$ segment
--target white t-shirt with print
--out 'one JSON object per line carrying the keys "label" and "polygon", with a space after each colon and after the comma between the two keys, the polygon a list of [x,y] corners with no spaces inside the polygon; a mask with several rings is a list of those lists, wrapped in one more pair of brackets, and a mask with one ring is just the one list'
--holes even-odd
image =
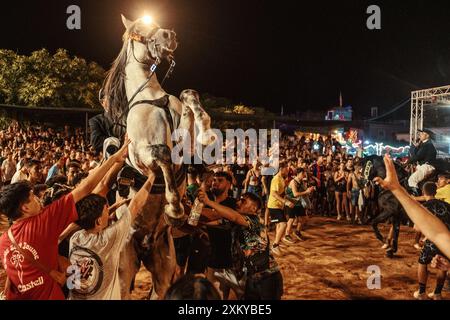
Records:
{"label": "white t-shirt with print", "polygon": [[[69,258],[73,268],[80,272],[78,277],[76,271],[71,279],[74,287],[70,292],[69,299],[74,300],[120,300],[121,298],[119,275],[119,263],[120,253],[128,237],[131,226],[131,216],[129,211],[125,205],[118,209],[124,212],[121,217],[115,224],[108,227],[98,234],[89,233],[85,230],[78,231],[70,238],[70,250]],[[77,277],[79,281],[77,286]]]}

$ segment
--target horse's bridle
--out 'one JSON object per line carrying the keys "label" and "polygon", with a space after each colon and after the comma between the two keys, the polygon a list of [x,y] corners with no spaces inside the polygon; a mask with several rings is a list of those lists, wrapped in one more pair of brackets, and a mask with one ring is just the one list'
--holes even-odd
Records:
{"label": "horse's bridle", "polygon": [[[130,32],[127,38],[131,40],[131,49],[134,59],[139,63],[147,66],[150,65],[150,73],[146,80],[140,85],[131,98],[128,102],[128,106],[126,114],[121,113],[123,114],[119,117],[121,118],[128,113],[131,108],[137,104],[132,104],[132,103],[138,94],[143,90],[150,80],[154,74],[157,68],[161,61],[159,57],[154,57],[150,48],[150,44],[153,44],[156,53],[156,49],[159,45],[153,37],[160,28],[159,26],[155,26],[155,27],[147,37],[146,37],[135,32]],[[138,42],[146,46],[147,52],[153,61],[153,63],[149,62],[139,61],[135,55],[134,50],[134,41]],[[176,64],[174,59],[172,57],[167,59],[170,63],[169,68],[160,84],[162,87],[166,79],[170,78]],[[123,128],[127,127],[123,124],[117,121],[112,124]]]}
{"label": "horse's bridle", "polygon": [[[152,43],[155,53],[160,45],[153,37],[160,28],[159,26],[156,26],[147,37],[131,31],[128,37],[131,41],[131,49],[134,59],[139,63],[145,65],[150,65],[150,74],[144,82],[136,91],[128,102],[129,109],[131,104],[135,98],[144,88],[148,83],[155,72],[157,68],[161,61],[159,57],[154,57],[150,48],[150,46]],[[147,48],[147,52],[153,61],[153,63],[140,61],[136,58],[134,51],[134,41],[138,42],[142,44]],[[166,79],[170,77],[176,64],[172,56],[167,58],[170,64],[169,68],[166,73],[160,85],[162,86]]]}
{"label": "horse's bridle", "polygon": [[[153,44],[155,51],[159,45],[153,37],[160,28],[158,25],[151,32],[149,36],[145,37],[135,32],[130,32],[128,37],[131,42],[131,48],[134,59],[139,63],[147,66],[151,63],[150,72],[146,80],[138,88],[128,102],[127,114],[134,106],[141,104],[149,104],[160,108],[164,110],[167,117],[172,133],[174,125],[173,119],[170,113],[169,106],[169,96],[167,95],[159,99],[153,100],[140,100],[132,103],[136,96],[146,87],[161,61],[159,57],[154,57],[150,49],[150,45]],[[147,50],[148,54],[154,62],[148,62],[139,61],[135,55],[134,50],[134,41],[144,44]],[[142,188],[143,183],[147,178],[132,166],[127,164],[134,171],[135,178],[133,181],[133,186],[138,189]],[[151,193],[153,194],[163,193],[166,187],[164,180],[160,179],[154,182]],[[177,187],[184,181],[186,172],[184,164],[179,171],[175,175],[175,180]],[[170,65],[160,85],[162,86],[165,80],[170,77],[176,64],[174,59],[171,56],[168,60]],[[162,100],[165,100],[164,104],[156,103]],[[116,124],[125,128],[127,127],[122,124],[116,123]]]}
{"label": "horse's bridle", "polygon": [[365,166],[364,169],[364,175],[365,185],[369,184],[371,182],[369,178],[371,170],[372,170],[373,166],[373,164],[371,160],[367,161]]}

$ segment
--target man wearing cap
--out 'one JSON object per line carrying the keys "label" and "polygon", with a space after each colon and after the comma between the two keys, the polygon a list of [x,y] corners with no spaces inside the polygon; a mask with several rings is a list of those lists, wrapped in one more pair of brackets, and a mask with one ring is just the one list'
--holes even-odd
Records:
{"label": "man wearing cap", "polygon": [[409,177],[408,184],[414,191],[418,192],[418,184],[431,174],[432,174],[435,169],[434,165],[433,165],[436,159],[437,152],[431,140],[433,139],[434,135],[432,131],[428,130],[419,130],[419,136],[420,142],[415,151],[412,155],[407,164],[417,164],[416,171]]}

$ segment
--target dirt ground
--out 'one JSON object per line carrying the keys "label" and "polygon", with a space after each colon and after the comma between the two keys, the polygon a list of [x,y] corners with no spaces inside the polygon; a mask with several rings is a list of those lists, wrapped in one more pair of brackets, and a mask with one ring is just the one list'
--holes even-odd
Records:
{"label": "dirt ground", "polygon": [[[388,300],[408,300],[413,299],[413,292],[417,290],[417,263],[419,252],[413,248],[414,238],[414,232],[411,228],[402,226],[399,242],[399,251],[394,259],[389,259],[384,256],[385,252],[369,226],[355,226],[342,221],[338,222],[334,219],[329,218],[313,217],[309,221],[304,234],[306,241],[297,243],[293,245],[282,245],[283,256],[276,258],[281,267],[284,280],[284,300],[344,300],[365,299]],[[145,299],[151,286],[150,275],[143,267],[136,278],[136,288],[133,293],[133,299]],[[367,268],[374,265],[379,266],[381,273],[381,289],[370,290],[367,286],[367,281],[370,275]],[[435,270],[431,270],[428,285],[428,292],[435,288]],[[379,227],[386,236],[389,229],[387,225]],[[273,240],[274,231],[270,235]],[[443,292],[444,299],[447,292]]]}
{"label": "dirt ground", "polygon": [[[357,299],[404,300],[413,299],[412,294],[417,288],[416,272],[417,268],[418,251],[413,248],[414,234],[413,229],[402,226],[399,244],[399,252],[393,260],[385,258],[380,242],[376,240],[369,226],[356,226],[350,225],[346,222],[338,222],[334,219],[315,217],[310,219],[304,234],[306,241],[297,243],[289,246],[282,245],[283,256],[276,258],[282,269],[284,281],[284,294],[283,299],[294,300],[348,300]],[[146,299],[151,286],[150,275],[143,267],[137,276],[133,299]],[[381,271],[381,289],[367,289],[368,267],[374,265],[378,266]],[[431,270],[428,286],[428,292],[434,288],[435,283],[434,270]],[[0,291],[3,290],[4,272],[0,269]],[[385,235],[388,231],[388,225],[380,228]],[[450,294],[444,291],[444,298]]]}

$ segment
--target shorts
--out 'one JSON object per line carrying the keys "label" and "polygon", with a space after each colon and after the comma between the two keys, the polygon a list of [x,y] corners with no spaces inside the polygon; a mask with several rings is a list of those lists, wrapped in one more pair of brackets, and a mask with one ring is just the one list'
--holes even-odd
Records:
{"label": "shorts", "polygon": [[306,212],[304,208],[301,206],[296,206],[293,208],[287,208],[286,210],[287,216],[288,214],[289,219],[293,219],[297,217],[306,216]]}
{"label": "shorts", "polygon": [[249,185],[247,191],[249,193],[251,193],[259,197],[261,196],[262,191],[260,186],[257,186]]}
{"label": "shorts", "polygon": [[191,235],[187,235],[179,238],[174,238],[174,244],[176,256],[176,261],[178,266],[183,267],[185,267],[188,258],[190,253],[191,243],[192,245],[192,239]]}
{"label": "shorts", "polygon": [[360,192],[360,189],[352,189],[351,194],[351,202],[352,206],[356,206],[358,205],[358,201]]}
{"label": "shorts", "polygon": [[208,258],[211,252],[209,241],[203,237],[202,237],[197,234],[192,236],[192,238],[189,257],[187,269],[187,272],[191,274],[203,273],[207,271]]}
{"label": "shorts", "polygon": [[251,278],[247,279],[245,290],[244,300],[281,300],[283,293],[283,279],[282,275],[279,271],[260,279],[255,279]]}
{"label": "shorts", "polygon": [[273,223],[287,222],[287,220],[283,210],[281,209],[273,209],[269,208],[269,213],[271,220],[272,224]]}
{"label": "shorts", "polygon": [[214,273],[213,274],[216,280],[217,280],[221,283],[220,284],[226,287],[233,289],[233,290],[238,298],[238,300],[241,299],[245,292],[246,283],[246,279],[244,276],[242,279],[238,279],[238,278],[232,269],[228,268],[229,269],[214,269]]}
{"label": "shorts", "polygon": [[441,254],[437,247],[431,242],[427,240],[425,243],[418,260],[419,264],[426,265],[430,264],[435,256],[439,254],[440,256]]}

